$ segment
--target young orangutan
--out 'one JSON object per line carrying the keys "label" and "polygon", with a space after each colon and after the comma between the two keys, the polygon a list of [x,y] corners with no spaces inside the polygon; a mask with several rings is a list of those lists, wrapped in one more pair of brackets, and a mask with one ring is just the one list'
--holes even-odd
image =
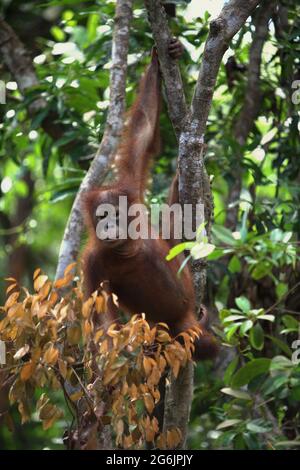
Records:
{"label": "young orangutan", "polygon": [[[168,262],[166,257],[174,241],[172,233],[169,240],[165,240],[160,237],[144,239],[120,239],[121,228],[119,222],[119,196],[126,196],[129,207],[134,204],[143,204],[151,160],[158,150],[158,133],[161,93],[161,80],[157,52],[153,50],[152,59],[141,81],[138,95],[131,109],[128,122],[117,155],[116,164],[118,172],[118,177],[115,183],[91,191],[84,197],[84,203],[89,240],[83,254],[83,270],[85,282],[86,296],[90,295],[104,283],[106,290],[117,295],[120,308],[129,315],[145,313],[147,321],[151,324],[163,322],[169,326],[172,337],[190,328],[200,326],[202,333],[195,344],[194,359],[199,360],[214,357],[217,351],[217,343],[213,335],[206,331],[205,327],[198,322],[195,313],[195,298],[192,277],[187,265],[178,277],[178,272],[183,260],[178,257]],[[104,204],[110,204],[116,208],[116,215],[111,227],[105,226],[109,233],[116,232],[105,240],[98,238],[96,232],[97,225],[106,215],[96,216],[97,208]],[[181,53],[181,44],[175,39],[170,45],[171,58],[177,58]],[[106,321],[110,323],[117,321],[117,314],[111,302]],[[178,201],[177,181],[175,179],[170,196],[170,204]]]}

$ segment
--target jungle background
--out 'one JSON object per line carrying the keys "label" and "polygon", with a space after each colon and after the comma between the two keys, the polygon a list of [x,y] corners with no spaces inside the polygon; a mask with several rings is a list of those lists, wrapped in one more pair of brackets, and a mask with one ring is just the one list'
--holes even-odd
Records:
{"label": "jungle background", "polygon": [[[207,146],[205,161],[211,180],[214,201],[213,244],[217,247],[208,257],[206,303],[211,311],[213,328],[223,344],[222,353],[216,362],[198,364],[195,371],[195,387],[187,445],[192,449],[287,449],[300,447],[300,359],[299,348],[300,282],[299,269],[300,139],[300,8],[294,1],[280,0],[270,9],[267,1],[260,15],[254,14],[234,39],[225,55],[219,74],[205,139]],[[37,85],[24,91],[3,60],[0,64],[0,78],[6,85],[6,104],[0,104],[0,278],[1,306],[5,301],[6,277],[12,277],[31,290],[33,273],[38,266],[54,280],[59,248],[75,195],[101,139],[107,115],[112,33],[115,2],[66,0],[36,1],[2,0],[0,30],[4,21],[15,33],[27,49],[37,77]],[[196,80],[210,19],[220,11],[223,1],[176,2],[176,18],[170,19],[171,32],[180,39],[186,49],[180,64],[186,95],[190,97]],[[33,410],[28,422],[22,424],[17,406],[12,404],[10,414],[13,426],[4,426],[4,414],[0,415],[0,449],[64,449],[62,435],[71,418],[61,390],[56,390],[51,397],[64,412],[45,430],[37,412]],[[134,14],[130,34],[126,96],[128,106],[132,103],[139,79],[147,63],[153,42],[143,2],[134,2]],[[163,202],[176,169],[177,141],[165,108],[161,118],[162,151],[152,171],[153,184],[148,196],[149,202]],[[31,106],[38,96],[46,101],[46,106],[34,111]],[[30,400],[37,401],[43,391],[36,389]],[[0,58],[4,43],[0,32]],[[22,81],[22,68],[15,72]]]}

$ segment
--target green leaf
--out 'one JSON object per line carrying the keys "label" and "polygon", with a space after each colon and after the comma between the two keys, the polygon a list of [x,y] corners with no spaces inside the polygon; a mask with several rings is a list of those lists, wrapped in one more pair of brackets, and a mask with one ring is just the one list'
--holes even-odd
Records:
{"label": "green leaf", "polygon": [[222,242],[227,245],[233,246],[237,244],[237,243],[233,236],[231,231],[224,227],[222,226],[216,225],[212,228],[212,232],[215,237]]}
{"label": "green leaf", "polygon": [[292,387],[291,396],[290,394],[291,399],[296,401],[300,401],[300,385],[298,386],[297,386],[293,388]]}
{"label": "green leaf", "polygon": [[223,320],[224,323],[229,322],[235,321],[238,320],[243,320],[246,318],[242,315],[230,315]]}
{"label": "green leaf", "polygon": [[278,447],[279,446],[286,447],[290,448],[288,447],[299,447],[300,449],[300,440],[296,441],[282,441],[276,442],[276,446]]}
{"label": "green leaf", "polygon": [[272,394],[281,387],[288,382],[289,378],[285,375],[278,375],[280,376],[271,377],[267,383],[263,390],[264,395],[268,395]]}
{"label": "green leaf", "polygon": [[290,315],[284,315],[282,318],[282,320],[286,328],[293,330],[296,332],[298,331],[299,327],[299,323],[295,318]]}
{"label": "green leaf", "polygon": [[239,399],[247,400],[251,400],[251,396],[250,394],[246,392],[241,390],[238,390],[228,387],[221,389],[221,392],[227,395],[229,395]]}
{"label": "green leaf", "polygon": [[[203,235],[205,235],[205,231],[204,231],[206,223],[204,221],[203,224],[202,222],[198,228],[197,227],[196,238],[197,242],[199,242],[203,241]],[[205,238],[207,239],[206,235]]]}
{"label": "green leaf", "polygon": [[238,388],[245,385],[249,384],[254,378],[264,373],[268,372],[269,368],[270,368],[271,360],[266,358],[259,358],[248,362],[247,364],[237,371],[237,373],[233,376],[231,384],[233,388]]}
{"label": "green leaf", "polygon": [[292,351],[288,345],[283,341],[275,337],[270,335],[266,335],[266,338],[270,339],[273,343],[283,351],[287,356],[291,357],[292,355]]}
{"label": "green leaf", "polygon": [[220,248],[216,249],[208,256],[208,260],[211,261],[213,261],[221,258],[226,255],[223,249],[218,249]]}
{"label": "green leaf", "polygon": [[270,263],[267,261],[261,261],[263,262],[259,262],[251,272],[251,275],[254,280],[259,280],[266,276],[270,273],[271,267]]}
{"label": "green leaf", "polygon": [[214,251],[215,247],[215,245],[202,243],[197,243],[196,245],[192,247],[191,252],[192,257],[196,260],[200,259],[205,258]]}
{"label": "green leaf", "polygon": [[256,433],[265,433],[269,431],[270,431],[270,426],[264,426],[257,424],[253,421],[248,423],[247,422],[246,428],[250,431]]}
{"label": "green leaf", "polygon": [[270,371],[276,371],[281,370],[289,372],[294,366],[293,362],[289,359],[284,356],[277,356],[273,358],[270,365]]}
{"label": "green leaf", "polygon": [[243,312],[247,313],[251,310],[251,306],[249,301],[246,297],[242,296],[235,299],[236,306],[237,305]]}
{"label": "green leaf", "polygon": [[270,240],[273,242],[278,242],[283,240],[284,236],[284,234],[282,230],[278,229],[274,229],[270,234]]}
{"label": "green leaf", "polygon": [[247,332],[247,331],[251,329],[253,325],[253,322],[251,320],[247,320],[243,322],[240,328],[240,333],[243,337]]}
{"label": "green leaf", "polygon": [[258,323],[251,329],[250,334],[250,336],[249,337],[251,346],[255,349],[259,351],[261,351],[263,349],[264,345],[264,332],[260,324]]}
{"label": "green leaf", "polygon": [[62,42],[64,41],[66,36],[63,30],[57,26],[53,26],[50,31],[53,36],[57,41]]}
{"label": "green leaf", "polygon": [[293,232],[287,232],[284,234],[283,241],[284,243],[288,243],[292,237],[293,236]]}
{"label": "green leaf", "polygon": [[191,258],[191,255],[189,255],[189,257],[188,255],[182,263],[179,269],[177,274],[178,276],[179,277],[181,273],[184,269],[186,265],[187,265]]}
{"label": "green leaf", "polygon": [[240,272],[241,272],[241,263],[239,259],[235,254],[231,259],[228,266],[229,271],[234,274]]}
{"label": "green leaf", "polygon": [[242,226],[240,231],[241,239],[242,242],[245,242],[247,238],[248,232],[247,226],[247,222],[248,218],[249,210],[247,210],[243,213],[242,222]]}
{"label": "green leaf", "polygon": [[280,282],[280,283],[277,284],[276,289],[276,294],[279,299],[285,295],[288,290],[288,285],[285,283]]}
{"label": "green leaf", "polygon": [[185,242],[177,245],[170,250],[168,255],[166,256],[166,260],[169,261],[173,259],[184,251],[190,249],[191,249],[195,246],[195,242]]}
{"label": "green leaf", "polygon": [[226,331],[226,336],[228,341],[229,341],[230,343],[231,339],[241,324],[241,322],[237,322],[239,323],[235,323],[232,327],[227,330],[229,331]]}
{"label": "green leaf", "polygon": [[231,378],[237,367],[239,362],[239,358],[237,355],[231,362],[226,369],[223,378],[225,386],[226,384],[227,386],[230,382]]}
{"label": "green leaf", "polygon": [[270,315],[266,314],[267,315],[258,315],[258,318],[262,320],[273,322],[274,322],[275,318],[275,316],[274,315]]}
{"label": "green leaf", "polygon": [[90,14],[88,18],[87,25],[87,38],[89,43],[93,42],[96,38],[97,27],[99,22],[99,15],[97,14]]}
{"label": "green leaf", "polygon": [[218,425],[216,429],[219,430],[220,430],[234,426],[242,422],[242,420],[240,419],[230,419],[232,420],[227,420]]}

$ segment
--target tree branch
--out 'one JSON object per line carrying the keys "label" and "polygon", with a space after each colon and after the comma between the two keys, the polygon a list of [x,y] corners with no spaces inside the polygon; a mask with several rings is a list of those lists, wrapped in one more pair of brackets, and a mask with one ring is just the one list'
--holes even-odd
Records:
{"label": "tree branch", "polygon": [[181,75],[177,61],[172,59],[168,51],[168,47],[172,38],[168,25],[166,12],[162,5],[160,0],[145,0],[145,4],[148,12],[148,16],[152,31],[154,40],[158,51],[160,66],[164,81],[169,115],[177,136],[179,136],[189,112],[186,102]]}
{"label": "tree branch", "polygon": [[[8,24],[0,17],[0,51],[3,57],[4,62],[17,83],[20,93],[24,96],[26,96],[27,91],[33,87],[39,85],[39,81],[34,68],[30,55],[24,45],[9,24]],[[60,125],[55,123],[55,116],[50,112],[41,122],[41,126],[44,130],[51,138],[56,139],[61,138],[64,132],[64,128]],[[43,98],[39,97],[30,103],[28,111],[30,116],[34,116],[38,112],[47,107],[47,103]]]}
{"label": "tree branch", "polygon": [[30,56],[22,43],[11,27],[0,17],[0,50],[6,65],[14,77],[18,85],[20,92],[24,95],[28,89],[39,84]]}
{"label": "tree branch", "polygon": [[247,19],[258,4],[260,0],[230,0],[223,8],[218,18],[217,18],[210,23],[210,31],[206,43],[199,75],[192,103],[192,107],[193,113],[192,118],[197,126],[197,131],[200,136],[204,134],[213,96],[218,73],[223,56],[228,47],[231,40],[244,24]]}
{"label": "tree branch", "polygon": [[[172,69],[167,58],[167,46],[170,35],[162,9],[160,0],[145,0],[153,33],[156,43],[160,62],[165,83],[171,119],[176,130],[179,135],[179,156],[178,160],[179,172],[179,195],[181,204],[191,204],[194,209],[197,203],[203,203],[205,221],[208,222],[207,229],[209,235],[212,216],[212,201],[210,184],[204,163],[204,135],[218,73],[224,53],[228,47],[230,41],[243,25],[260,0],[231,0],[224,6],[219,17],[211,22],[209,35],[206,43],[198,80],[196,86],[191,108],[191,112],[187,111],[181,97],[174,107],[174,94],[177,87],[181,94],[182,84],[178,77],[178,69]],[[182,436],[180,447],[185,447],[190,409],[193,390],[193,367],[191,363],[179,372],[178,380],[172,380],[166,392],[164,426],[165,431],[175,426],[181,430]],[[199,307],[204,294],[206,279],[205,262],[194,262],[192,266],[197,303]],[[168,92],[168,87],[172,87],[172,93]]]}
{"label": "tree branch", "polygon": [[100,184],[104,179],[117,147],[123,126],[123,120],[125,108],[125,96],[127,69],[127,61],[129,38],[129,32],[132,15],[132,8],[133,0],[118,0],[116,6],[115,22],[112,51],[112,66],[110,74],[110,102],[106,126],[100,146],[96,155],[84,179],[76,196],[67,224],[60,249],[56,277],[57,279],[63,276],[64,271],[66,267],[77,259],[84,225],[83,220],[81,206],[81,201],[83,193]]}

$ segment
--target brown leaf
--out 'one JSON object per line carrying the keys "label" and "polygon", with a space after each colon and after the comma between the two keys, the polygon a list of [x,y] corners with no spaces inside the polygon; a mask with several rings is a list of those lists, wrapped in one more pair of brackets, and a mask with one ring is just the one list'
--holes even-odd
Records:
{"label": "brown leaf", "polygon": [[92,310],[94,303],[93,298],[90,297],[87,301],[84,302],[82,309],[82,314],[84,318],[85,318],[89,317],[92,311]]}
{"label": "brown leaf", "polygon": [[16,279],[12,277],[7,277],[9,278],[4,278],[4,280],[8,282],[12,282],[17,283]]}
{"label": "brown leaf", "polygon": [[24,314],[24,309],[21,303],[16,303],[10,307],[7,314],[8,318],[12,320],[13,319],[21,318]]}
{"label": "brown leaf", "polygon": [[20,359],[28,353],[29,349],[29,345],[27,344],[26,344],[18,350],[14,355],[15,356],[13,356],[15,360],[19,360]]}
{"label": "brown leaf", "polygon": [[147,377],[151,374],[152,368],[153,366],[151,361],[149,357],[144,356],[143,361],[143,366]]}
{"label": "brown leaf", "polygon": [[35,280],[41,272],[41,270],[42,269],[38,268],[34,271],[33,278],[33,280]]}
{"label": "brown leaf", "polygon": [[177,428],[173,428],[172,430],[168,430],[167,433],[167,445],[168,449],[176,449],[179,444],[180,444],[181,438],[181,433],[179,429]]}
{"label": "brown leaf", "polygon": [[26,381],[30,379],[34,372],[36,367],[36,364],[32,361],[30,361],[30,362],[24,365],[21,370],[20,375],[21,380],[25,382]]}
{"label": "brown leaf", "polygon": [[20,293],[21,292],[14,292],[8,297],[5,303],[5,308],[8,309],[16,302],[19,297]]}
{"label": "brown leaf", "polygon": [[47,281],[48,280],[48,276],[45,275],[41,275],[37,277],[34,282],[34,290],[38,292],[44,285]]}
{"label": "brown leaf", "polygon": [[61,359],[59,357],[58,361],[58,365],[61,376],[65,379],[66,379],[67,375],[67,363]]}
{"label": "brown leaf", "polygon": [[7,294],[17,287],[17,284],[15,283],[11,284],[6,290],[6,294]]}
{"label": "brown leaf", "polygon": [[157,448],[162,450],[166,449],[166,438],[164,434],[162,432],[158,437],[156,441],[156,444]]}
{"label": "brown leaf", "polygon": [[171,340],[171,338],[169,334],[165,331],[160,330],[160,331],[157,332],[157,341],[164,343],[170,342]]}
{"label": "brown leaf", "polygon": [[52,365],[56,364],[57,360],[58,360],[59,352],[52,344],[46,351],[44,354],[43,358],[43,362],[47,363],[45,364],[50,364]]}
{"label": "brown leaf", "polygon": [[147,410],[150,414],[153,412],[154,408],[154,401],[150,393],[146,393],[143,398],[144,398],[144,402]]}
{"label": "brown leaf", "polygon": [[85,338],[88,338],[90,336],[92,329],[91,323],[87,320],[84,323],[84,332]]}
{"label": "brown leaf", "polygon": [[78,263],[74,262],[70,264],[66,267],[66,268],[64,272],[64,277],[67,277],[76,266],[76,264]]}
{"label": "brown leaf", "polygon": [[60,288],[64,287],[68,286],[73,279],[73,276],[69,275],[68,276],[57,280],[54,283],[54,287],[58,289],[62,289]]}
{"label": "brown leaf", "polygon": [[40,290],[39,293],[39,299],[42,300],[46,299],[47,298],[52,287],[52,283],[48,280],[43,286]]}
{"label": "brown leaf", "polygon": [[104,297],[100,295],[101,296],[97,296],[95,300],[95,307],[97,314],[104,313],[105,313],[105,305],[106,303]]}
{"label": "brown leaf", "polygon": [[119,373],[119,369],[113,370],[111,369],[109,369],[105,371],[103,380],[103,384],[106,385],[107,385],[112,382]]}
{"label": "brown leaf", "polygon": [[81,328],[79,324],[74,324],[76,325],[70,326],[67,330],[67,339],[69,344],[71,345],[75,345],[79,343],[81,339]]}
{"label": "brown leaf", "polygon": [[70,399],[74,402],[78,401],[83,395],[83,391],[81,390],[78,391],[70,395]]}

